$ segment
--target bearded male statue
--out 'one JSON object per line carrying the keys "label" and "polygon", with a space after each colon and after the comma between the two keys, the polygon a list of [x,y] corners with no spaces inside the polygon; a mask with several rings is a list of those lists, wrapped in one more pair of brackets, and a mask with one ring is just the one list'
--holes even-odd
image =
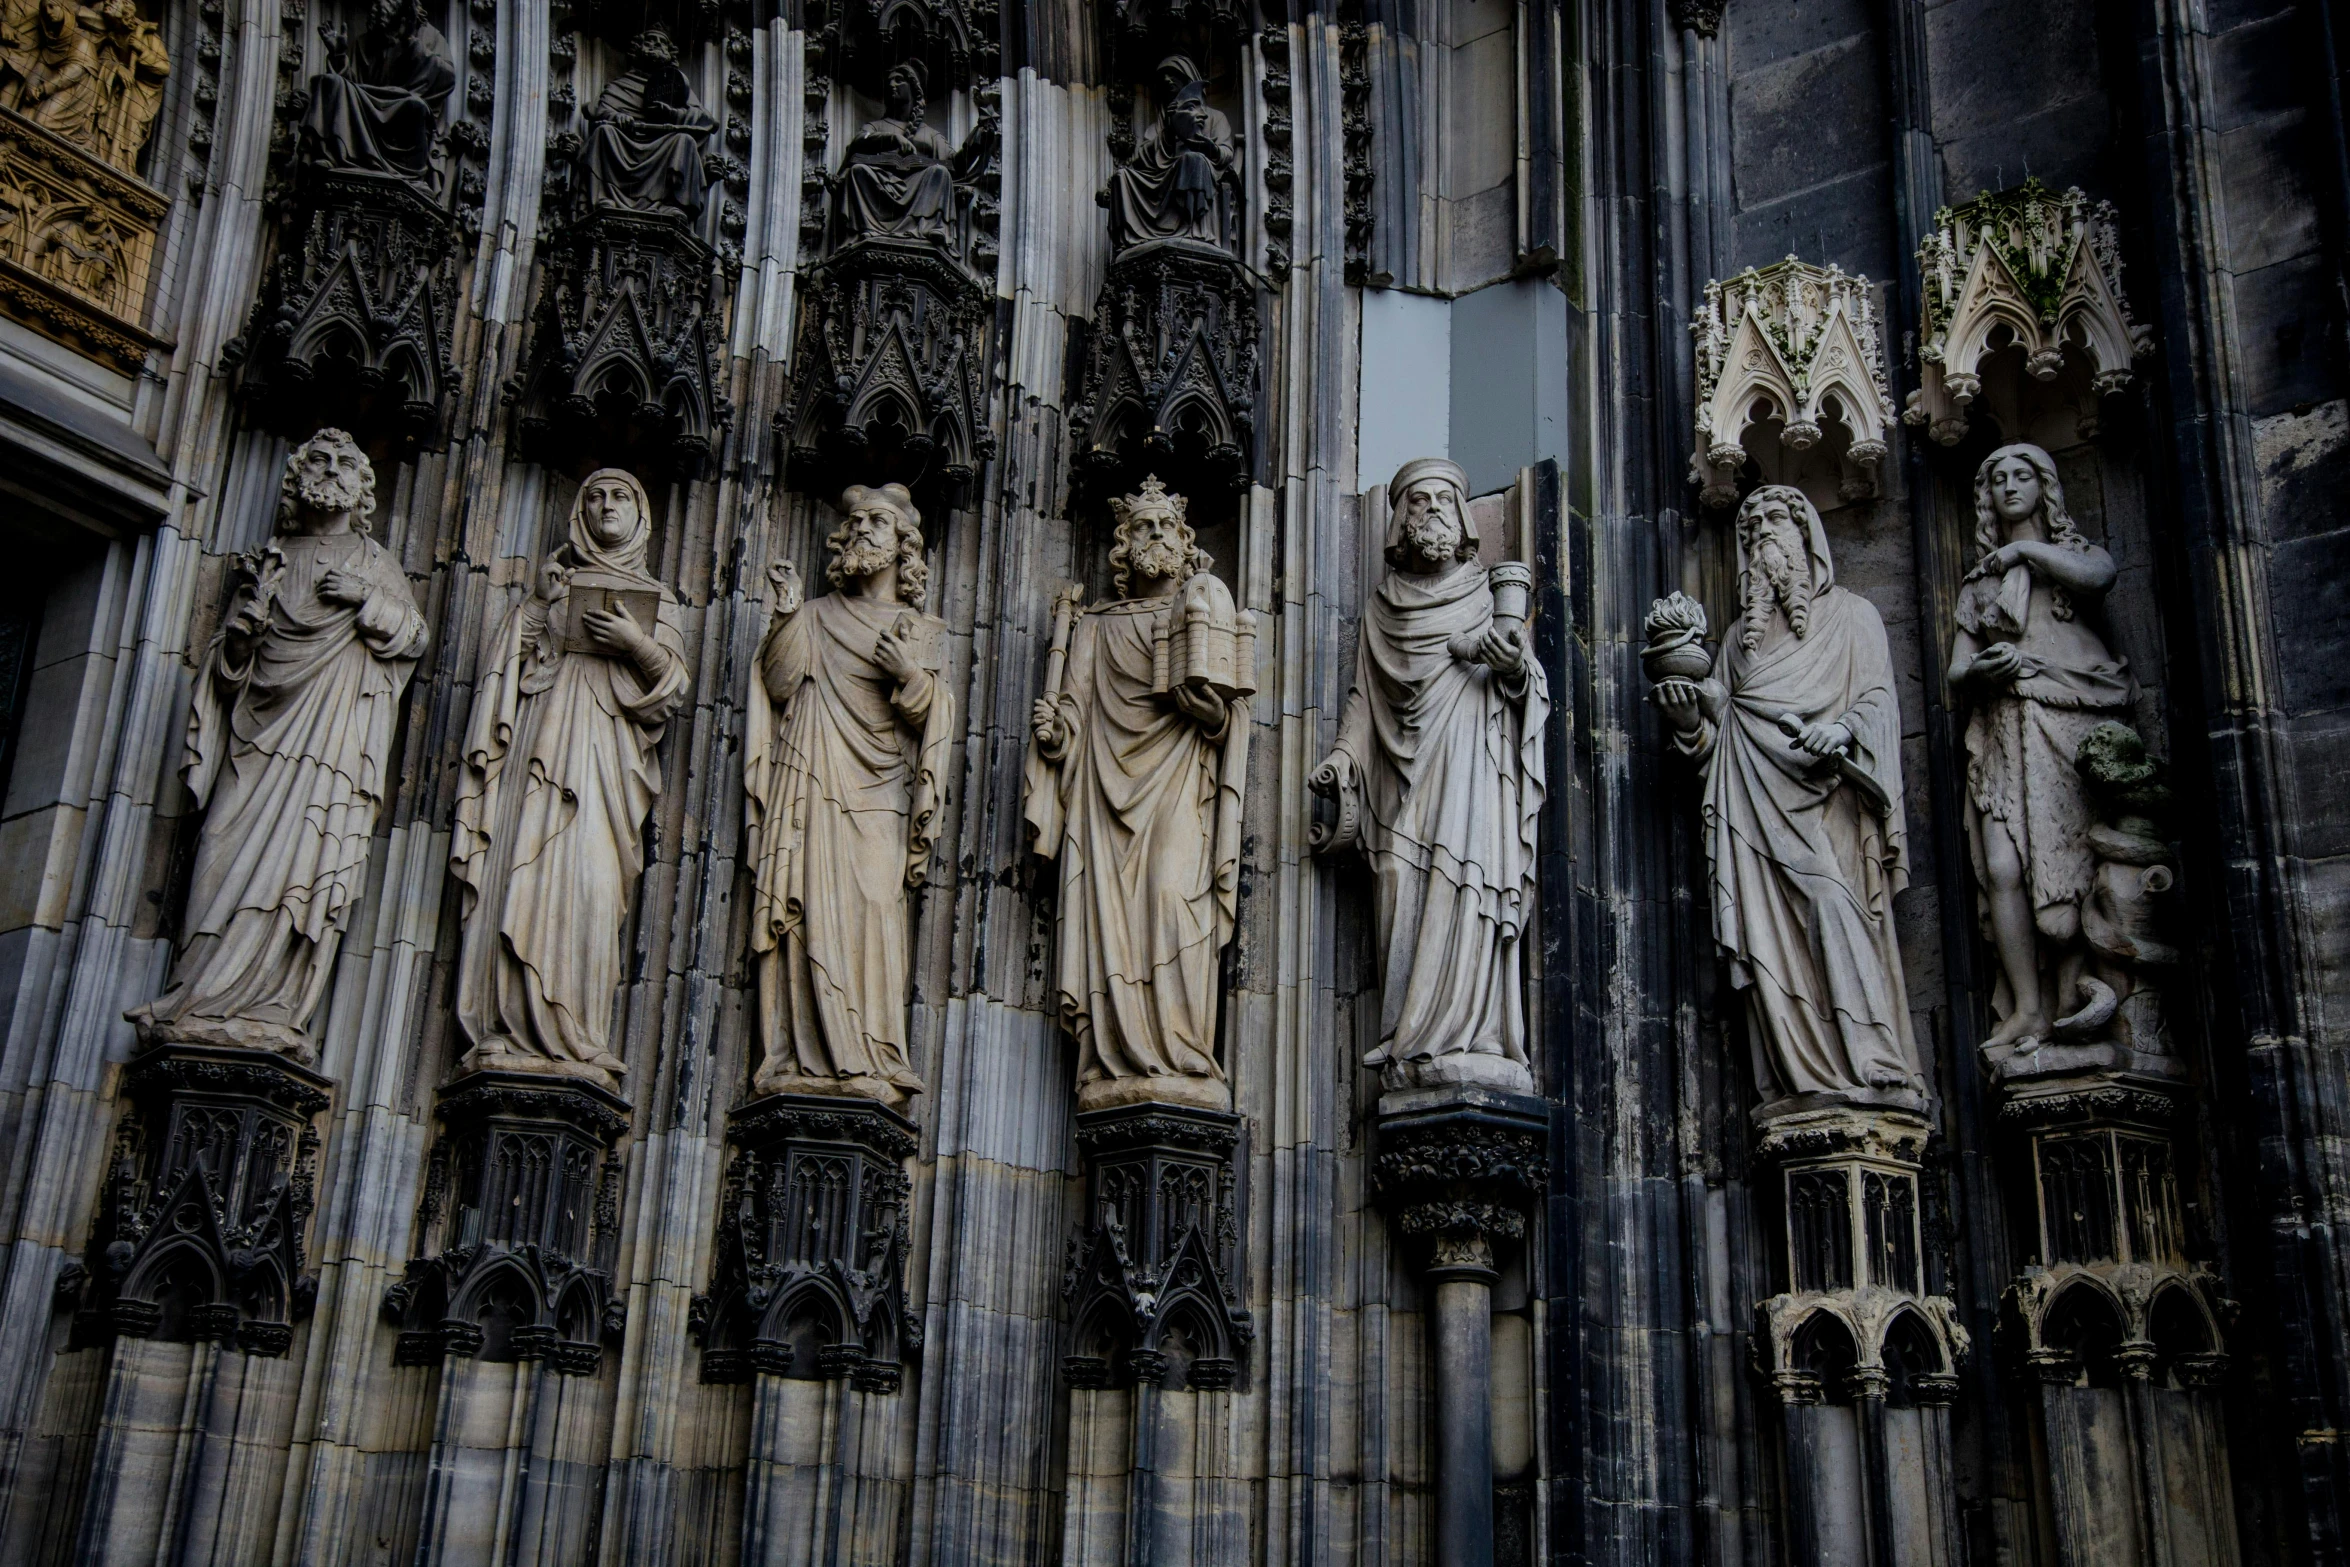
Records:
{"label": "bearded male statue", "polygon": [[1497,617],[1490,572],[1480,564],[1465,472],[1449,460],[1425,458],[1406,463],[1390,484],[1389,571],[1364,608],[1354,676],[1331,753],[1309,778],[1311,787],[1340,801],[1340,829],[1319,848],[1359,847],[1377,879],[1376,928],[1382,960],[1382,1014],[1379,1042],[1366,1058],[1396,1087],[1472,1082],[1516,1092],[1530,1091],[1521,935],[1535,899],[1537,820],[1546,794],[1542,734],[1549,710],[1545,676],[1529,655],[1522,615]]}
{"label": "bearded male statue", "polygon": [[315,1053],[307,1031],[327,987],[342,934],[363,887],[402,695],[427,643],[427,625],[399,564],[366,530],[376,505],[373,467],[347,433],[328,428],[295,448],[283,472],[275,538],[239,559],[233,601],[197,672],[182,771],[192,796],[206,810],[184,924],[185,938],[163,997],[128,1014],[145,1043],[182,1042],[274,1050],[307,1063]]}
{"label": "bearded male statue", "polygon": [[954,704],[943,678],[944,621],[921,611],[928,578],[919,516],[904,485],[852,486],[840,499],[846,519],[830,539],[829,593],[804,603],[795,567],[780,561],[769,573],[776,590],[774,619],[757,655],[761,689],[749,704],[745,761],[749,849],[755,884],[752,929],[763,1059],[754,1078],[755,1093],[850,1093],[897,1105],[922,1088],[909,1051],[910,891],[927,873],[945,804]]}
{"label": "bearded male statue", "polygon": [[1186,520],[1187,504],[1153,477],[1134,495],[1113,501],[1117,543],[1110,556],[1119,598],[1085,611],[1057,642],[1044,695],[1035,703],[1024,807],[1035,852],[1058,866],[1055,1012],[1078,1046],[1080,1111],[1148,1101],[1226,1111],[1231,1095],[1215,1052],[1218,968],[1234,927],[1250,694],[1254,691],[1253,617],[1237,610]]}
{"label": "bearded male statue", "polygon": [[1911,1024],[1891,902],[1906,880],[1897,710],[1892,663],[1881,618],[1869,602],[1837,585],[1819,513],[1799,490],[1773,484],[1753,492],[1737,519],[1741,617],[1704,680],[1668,675],[1652,688],[1681,752],[1706,766],[1702,824],[1711,868],[1714,930],[1736,989],[1744,992],[1758,1080],[1767,1100],[1789,1110],[1820,1101],[1923,1108],[1926,1087]]}

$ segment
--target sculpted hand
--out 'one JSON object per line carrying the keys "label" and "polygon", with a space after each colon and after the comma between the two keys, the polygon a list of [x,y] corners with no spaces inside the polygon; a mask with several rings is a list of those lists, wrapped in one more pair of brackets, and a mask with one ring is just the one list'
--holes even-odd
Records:
{"label": "sculpted hand", "polygon": [[320,26],[320,36],[329,70],[337,74],[347,71],[349,36],[347,27],[337,24],[330,23]]}
{"label": "sculpted hand", "polygon": [[355,607],[364,605],[369,595],[370,587],[366,579],[355,573],[337,568],[328,570],[321,578],[318,585],[319,596],[329,602]]}
{"label": "sculpted hand", "polygon": [[1207,690],[1185,685],[1176,687],[1172,694],[1177,708],[1205,728],[1213,730],[1225,721],[1227,706],[1225,699]]}
{"label": "sculpted hand", "polygon": [[770,563],[767,572],[767,577],[774,594],[773,609],[777,615],[789,614],[797,610],[803,602],[803,588],[795,565],[789,560],[779,559]]}
{"label": "sculpted hand", "polygon": [[1692,733],[1700,729],[1704,721],[1700,689],[1696,682],[1683,677],[1668,677],[1655,683],[1651,691],[1651,697],[1672,727],[1683,733]]}
{"label": "sculpted hand", "polygon": [[2026,562],[2027,556],[2022,543],[2010,543],[1999,546],[1987,553],[1968,574],[1969,579],[1993,576],[2002,576],[2015,565]]}
{"label": "sculpted hand", "polygon": [[894,629],[883,631],[877,638],[873,652],[874,662],[895,679],[901,682],[911,679],[917,669],[906,646]]}
{"label": "sculpted hand", "polygon": [[1040,747],[1048,752],[1058,749],[1064,742],[1064,734],[1055,703],[1049,698],[1038,698],[1032,708],[1032,725],[1034,736]]}
{"label": "sculpted hand", "polygon": [[642,666],[658,651],[657,646],[623,607],[616,605],[611,611],[591,611],[584,616],[581,623],[593,643],[608,654],[629,657]]}
{"label": "sculpted hand", "polygon": [[2013,643],[1995,642],[1977,654],[1969,669],[1969,676],[1999,682],[2011,682],[2023,673],[2024,657]]}
{"label": "sculpted hand", "polygon": [[1805,724],[1791,743],[1811,756],[1824,758],[1839,754],[1849,749],[1853,743],[1851,731],[1841,722]]}
{"label": "sculpted hand", "polygon": [[537,595],[542,601],[550,603],[564,596],[567,592],[571,574],[570,569],[557,561],[551,559],[541,564],[537,582]]}
{"label": "sculpted hand", "polygon": [[1521,637],[1490,626],[1479,641],[1478,659],[1503,675],[1516,675],[1522,671],[1526,662],[1525,650]]}

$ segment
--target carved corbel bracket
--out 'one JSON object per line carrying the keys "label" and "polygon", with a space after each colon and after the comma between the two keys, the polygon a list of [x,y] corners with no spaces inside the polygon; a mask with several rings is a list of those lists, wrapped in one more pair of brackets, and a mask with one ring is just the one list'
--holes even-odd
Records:
{"label": "carved corbel bracket", "polygon": [[1839,492],[1848,501],[1879,494],[1879,472],[1896,421],[1870,280],[1790,258],[1707,286],[1691,330],[1696,343],[1697,386],[1691,479],[1702,485],[1701,500],[1711,508],[1736,506],[1750,432],[1766,423],[1777,423],[1777,443],[1789,452],[1804,453],[1822,445],[1831,423],[1843,426]]}
{"label": "carved corbel bracket", "polygon": [[238,350],[245,369],[240,391],[262,423],[295,438],[328,424],[351,430],[370,450],[402,452],[445,445],[462,382],[450,348],[457,305],[458,222],[401,178],[367,173],[309,170],[297,210],[299,242],[282,249],[266,281]]}
{"label": "carved corbel bracket", "polygon": [[843,1096],[772,1095],[738,1106],[728,1117],[730,1160],[722,1195],[717,1253],[711,1288],[692,1302],[690,1324],[702,1348],[701,1375],[706,1383],[742,1382],[757,1371],[802,1379],[848,1378],[860,1390],[887,1393],[899,1390],[905,1356],[921,1347],[921,1326],[908,1307],[904,1285],[910,1182],[903,1166],[919,1145],[914,1124],[885,1105]]}
{"label": "carved corbel bracket", "polygon": [[936,246],[925,242],[874,238],[853,242],[809,271],[800,299],[799,340],[794,361],[795,395],[779,431],[790,441],[789,483],[797,489],[837,491],[845,478],[918,484],[934,481],[959,494],[996,450],[987,396],[994,304],[985,285]]}
{"label": "carved corbel bracket", "polygon": [[1381,1098],[1377,1149],[1372,1172],[1375,1190],[1401,1236],[1426,1243],[1431,1274],[1493,1277],[1498,1248],[1525,1239],[1528,1214],[1540,1201],[1547,1184],[1548,1112],[1542,1100],[1492,1089],[1456,1086],[1393,1092]]}
{"label": "carved corbel bracket", "polygon": [[543,1358],[563,1374],[594,1375],[625,1327],[625,1305],[614,1284],[623,1160],[614,1147],[629,1125],[628,1103],[596,1083],[529,1073],[484,1070],[462,1076],[440,1090],[437,1109],[444,1131],[434,1149],[420,1219],[427,1249],[386,1292],[381,1314],[401,1330],[395,1352],[398,1365],[433,1364],[451,1353],[499,1363]]}
{"label": "carved corbel bracket", "polygon": [[313,1121],[331,1102],[333,1082],[271,1051],[164,1043],[132,1060],[121,1089],[130,1104],[107,1180],[91,1266],[59,1291],[81,1295],[74,1336],[76,1344],[98,1343],[116,1333],[169,1340],[218,1339],[265,1358],[283,1355],[316,1299],[316,1277],[307,1273],[302,1234],[313,1205],[318,1137]]}
{"label": "carved corbel bracket", "polygon": [[1238,1222],[1234,1165],[1241,1118],[1229,1112],[1145,1103],[1078,1113],[1076,1138],[1090,1169],[1087,1225],[1070,1243],[1062,1288],[1072,1327],[1063,1373],[1070,1386],[1082,1388],[1149,1383],[1171,1388],[1222,1389],[1236,1385],[1255,1329],[1238,1289]]}
{"label": "carved corbel bracket", "polygon": [[[2122,292],[2117,213],[2110,201],[2092,201],[2077,187],[2059,194],[2030,179],[2021,187],[1943,210],[1917,253],[1923,279],[1919,348],[1921,386],[1911,394],[1903,418],[1946,447],[1964,438],[1969,408],[1981,393],[1983,360],[2010,345],[2022,349],[2026,373],[2038,381],[2053,381],[2063,372],[2068,348],[2085,363],[2092,394],[2102,397],[2130,384],[2136,357],[2151,350],[2151,331],[2134,321]],[[2083,434],[2095,434],[2093,416]]]}
{"label": "carved corbel bracket", "polygon": [[1764,1121],[1760,1153],[1778,1165],[1784,1199],[1787,1290],[1758,1303],[1757,1369],[1789,1405],[1870,1397],[1917,1405],[1947,1405],[1957,1393],[1959,1368],[1972,1346],[1952,1300],[1926,1291],[1919,1202],[1920,1165],[1931,1128],[1922,1115],[1871,1107],[1807,1109]]}
{"label": "carved corbel bracket", "polygon": [[1254,466],[1259,365],[1257,286],[1237,259],[1211,245],[1176,238],[1135,245],[1115,259],[1096,304],[1079,395],[1070,408],[1069,423],[1079,486],[1088,496],[1122,493],[1154,473],[1172,490],[1195,497],[1240,491],[1250,484]]}
{"label": "carved corbel bracket", "polygon": [[523,380],[517,442],[525,458],[567,468],[584,455],[649,474],[689,479],[699,477],[732,412],[717,379],[713,318],[716,283],[713,252],[675,214],[630,212],[605,208],[567,225],[550,244],[530,367]]}

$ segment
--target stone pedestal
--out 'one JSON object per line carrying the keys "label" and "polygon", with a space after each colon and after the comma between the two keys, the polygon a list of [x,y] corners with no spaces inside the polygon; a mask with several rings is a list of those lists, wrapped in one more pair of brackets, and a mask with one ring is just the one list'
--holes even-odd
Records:
{"label": "stone pedestal", "polygon": [[1222,1562],[1245,1548],[1246,1481],[1226,1471],[1232,1408],[1254,1326],[1239,1291],[1236,1183],[1240,1117],[1224,1110],[1139,1102],[1078,1113],[1075,1138],[1089,1168],[1085,1227],[1072,1239],[1063,1290],[1071,1329],[1062,1369],[1070,1391],[1070,1468],[1062,1556],[1070,1564],[1148,1562],[1160,1567]]}
{"label": "stone pedestal", "polygon": [[1490,1567],[1495,1558],[1491,1298],[1499,1249],[1524,1241],[1527,1210],[1538,1204],[1547,1176],[1548,1106],[1539,1098],[1459,1084],[1389,1093],[1380,1100],[1374,1179],[1401,1238],[1426,1244],[1424,1276],[1431,1286],[1437,1453],[1435,1559],[1462,1567]]}
{"label": "stone pedestal", "polygon": [[[254,1497],[265,1493],[275,1461],[272,1443],[291,1438],[299,1366],[286,1358],[295,1324],[309,1316],[317,1284],[306,1268],[303,1234],[313,1203],[318,1136],[313,1120],[332,1100],[333,1082],[273,1052],[165,1042],[134,1058],[123,1080],[126,1115],[105,1191],[93,1268],[69,1271],[59,1288],[84,1292],[73,1330],[78,1344],[112,1341],[74,1560],[93,1563],[152,1562],[168,1549],[171,1534],[196,1542],[245,1538]],[[223,1562],[198,1545],[172,1560]]]}
{"label": "stone pedestal", "polygon": [[1830,1106],[1760,1118],[1760,1153],[1777,1167],[1783,1202],[1787,1290],[1760,1303],[1758,1366],[1782,1400],[1792,1560],[1864,1561],[1898,1567],[1955,1567],[1958,1536],[1948,1414],[1969,1340],[1950,1299],[1926,1292],[1919,1215],[1920,1162],[1931,1129],[1923,1114],[1903,1109]]}
{"label": "stone pedestal", "polygon": [[401,1328],[394,1355],[403,1365],[435,1365],[438,1384],[420,1564],[487,1563],[503,1541],[515,1559],[568,1560],[585,1553],[598,1515],[604,1459],[572,1410],[601,1398],[589,1381],[606,1369],[605,1347],[621,1338],[626,1307],[614,1284],[623,1162],[613,1148],[629,1126],[629,1106],[617,1094],[588,1079],[485,1069],[443,1086],[436,1105],[443,1132],[433,1151],[421,1217],[425,1251],[385,1293],[384,1317]]}
{"label": "stone pedestal", "polygon": [[2235,1311],[2211,1269],[2191,1261],[2177,1181],[2177,1133],[2186,1091],[2174,1060],[2110,1047],[2078,1047],[1995,1061],[2002,1124],[2019,1137],[2035,1195],[2035,1257],[2008,1289],[2006,1301],[2041,1420],[2050,1513],[2064,1567],[2160,1561],[2186,1567],[2235,1561],[2237,1554],[2220,1393],[2227,1364],[2222,1328]]}

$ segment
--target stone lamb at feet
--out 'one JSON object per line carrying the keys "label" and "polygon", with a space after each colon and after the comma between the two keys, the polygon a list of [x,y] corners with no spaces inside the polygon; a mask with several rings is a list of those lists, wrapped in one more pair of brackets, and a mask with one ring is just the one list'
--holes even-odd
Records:
{"label": "stone lamb at feet", "polygon": [[922,1088],[909,1053],[910,892],[925,876],[945,808],[954,705],[942,675],[946,623],[921,611],[928,575],[918,513],[903,485],[852,487],[840,498],[846,519],[830,540],[832,592],[803,604],[796,569],[782,561],[772,570],[776,612],[757,659],[760,687],[749,704],[745,744],[749,858],[755,879],[752,932],[763,1056],[754,1079],[755,1093],[854,1093],[897,1105]]}
{"label": "stone lamb at feet", "polygon": [[621,470],[604,468],[583,482],[569,517],[568,538],[540,567],[535,592],[508,613],[488,651],[472,705],[452,841],[452,871],[463,887],[457,1013],[472,1046],[464,1067],[548,1072],[607,1083],[626,1066],[609,1046],[610,1017],[623,982],[621,935],[643,866],[642,827],[663,785],[655,749],[689,687],[676,598],[647,568],[651,508],[641,483]]}
{"label": "stone lamb at feet", "polygon": [[342,935],[363,885],[402,696],[427,642],[427,626],[399,564],[366,531],[376,503],[373,468],[347,434],[330,428],[300,445],[286,461],[274,540],[238,560],[238,588],[196,675],[182,775],[205,814],[184,925],[186,937],[163,997],[128,1014],[146,1043],[181,1042],[273,1049],[307,1062],[314,1052],[307,1031],[326,989]]}
{"label": "stone lamb at feet", "polygon": [[2081,907],[2098,863],[2088,837],[2094,814],[2075,758],[2088,734],[2102,723],[2127,716],[2135,693],[2128,669],[2082,615],[2112,586],[2117,570],[2109,553],[2086,539],[2069,515],[2053,461],[2037,446],[2012,445],[1991,453],[1978,470],[1975,487],[1979,559],[1960,591],[1948,681],[1973,704],[1967,730],[1967,826],[1985,928],[1998,953],[2002,981],[1994,1004],[2002,1019],[1982,1048],[2028,1052],[2049,1036],[2088,956],[2081,940]]}
{"label": "stone lamb at feet", "polygon": [[[1652,689],[1681,752],[1706,766],[1703,825],[1711,872],[1714,929],[1735,987],[1744,993],[1765,1115],[1831,1103],[1923,1107],[1926,1086],[1911,1024],[1891,899],[1906,882],[1894,673],[1881,618],[1867,601],[1837,585],[1820,516],[1799,490],[1765,485],[1750,496],[1737,516],[1741,617],[1705,680],[1667,673]],[[1660,601],[1651,623],[1676,642],[1687,640],[1671,601]]]}
{"label": "stone lamb at feet", "polygon": [[1026,767],[1025,814],[1037,855],[1058,865],[1054,1010],[1079,1047],[1079,1110],[1150,1101],[1226,1110],[1231,1095],[1216,1057],[1217,975],[1234,927],[1253,659],[1253,617],[1237,610],[1186,520],[1187,502],[1150,477],[1139,494],[1114,501],[1118,542],[1111,555],[1120,597],[1057,626],[1045,693],[1032,709],[1033,744]]}
{"label": "stone lamb at feet", "polygon": [[[1468,1082],[1530,1092],[1521,935],[1535,901],[1537,822],[1545,795],[1543,745],[1548,703],[1545,676],[1529,655],[1524,620],[1524,567],[1480,567],[1463,469],[1439,458],[1407,462],[1389,488],[1393,511],[1385,550],[1391,570],[1364,608],[1355,672],[1331,754],[1311,776],[1311,787],[1340,801],[1340,829],[1319,848],[1359,847],[1375,872],[1383,999],[1380,1038],[1365,1064],[1384,1067],[1391,1086]],[[1493,582],[1512,578],[1514,616],[1499,612]]]}

